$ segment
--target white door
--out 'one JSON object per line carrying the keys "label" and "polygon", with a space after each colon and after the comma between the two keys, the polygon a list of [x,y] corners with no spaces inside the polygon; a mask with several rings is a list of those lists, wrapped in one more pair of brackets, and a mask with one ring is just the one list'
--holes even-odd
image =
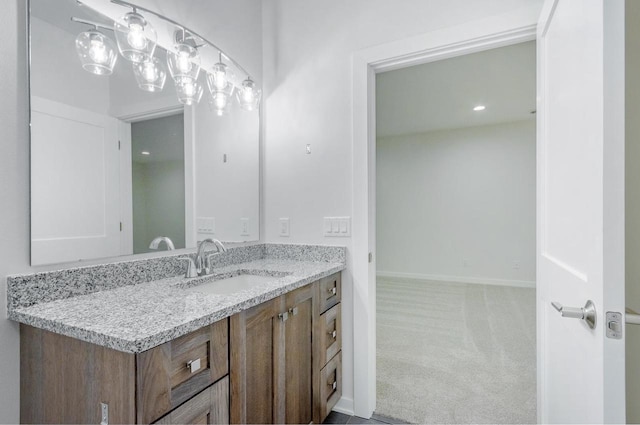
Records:
{"label": "white door", "polygon": [[[543,423],[580,423],[625,422],[624,364],[624,340],[606,338],[606,311],[624,312],[624,2],[620,0],[548,0],[544,5],[538,28],[538,246],[537,250],[538,376],[539,421]],[[583,307],[588,299],[593,301],[597,315],[596,326],[592,330],[584,320],[562,316],[550,303],[556,302],[566,307]]]}
{"label": "white door", "polygon": [[31,265],[56,263],[116,256],[120,254],[119,158],[118,153],[117,122],[114,118],[40,98],[32,97],[31,135]]}

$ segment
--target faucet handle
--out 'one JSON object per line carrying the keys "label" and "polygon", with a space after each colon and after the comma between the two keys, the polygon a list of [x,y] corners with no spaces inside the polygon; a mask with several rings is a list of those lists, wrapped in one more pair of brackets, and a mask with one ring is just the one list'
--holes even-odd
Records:
{"label": "faucet handle", "polygon": [[182,257],[184,258],[180,258],[180,260],[188,261],[187,271],[186,272],[185,277],[190,278],[197,277],[198,275],[197,268],[192,258],[188,257]]}

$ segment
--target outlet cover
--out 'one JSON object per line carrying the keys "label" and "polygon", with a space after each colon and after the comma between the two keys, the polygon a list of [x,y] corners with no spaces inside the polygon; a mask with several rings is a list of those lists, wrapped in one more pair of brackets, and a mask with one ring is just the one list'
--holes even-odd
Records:
{"label": "outlet cover", "polygon": [[215,235],[215,218],[211,217],[198,217],[196,221],[197,229],[198,234],[210,235]]}
{"label": "outlet cover", "polygon": [[279,221],[279,236],[284,237],[289,237],[290,235],[290,219],[288,218],[280,218]]}
{"label": "outlet cover", "polygon": [[326,237],[351,237],[351,217],[324,217],[323,228],[323,235]]}
{"label": "outlet cover", "polygon": [[249,231],[249,218],[240,218],[241,226],[241,231],[240,235],[243,236],[250,236]]}

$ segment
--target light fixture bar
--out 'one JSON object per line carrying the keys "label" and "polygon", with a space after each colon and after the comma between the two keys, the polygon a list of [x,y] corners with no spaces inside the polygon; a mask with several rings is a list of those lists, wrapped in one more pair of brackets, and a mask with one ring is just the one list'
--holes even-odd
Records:
{"label": "light fixture bar", "polygon": [[114,31],[112,26],[107,26],[98,22],[83,19],[74,17],[71,17],[71,21],[78,23],[83,24],[89,25],[95,27],[96,29],[98,28],[111,31]]}
{"label": "light fixture bar", "polygon": [[156,16],[172,24],[190,34],[197,37],[202,40],[208,45],[219,51],[230,62],[250,79],[253,80],[249,73],[239,64],[225,53],[216,45],[196,32],[173,20],[157,12],[131,3],[123,0],[109,0],[113,3],[121,6],[146,12]]}

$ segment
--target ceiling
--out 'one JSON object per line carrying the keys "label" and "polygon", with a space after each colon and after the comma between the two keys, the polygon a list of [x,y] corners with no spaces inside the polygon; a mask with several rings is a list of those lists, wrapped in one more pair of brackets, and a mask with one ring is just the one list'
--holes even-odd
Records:
{"label": "ceiling", "polygon": [[[378,74],[376,80],[376,93],[377,137],[384,137],[482,125],[487,125],[535,118],[532,112],[536,107],[536,43],[532,41],[461,56]],[[481,112],[472,111],[476,105],[483,105],[487,108]]]}

